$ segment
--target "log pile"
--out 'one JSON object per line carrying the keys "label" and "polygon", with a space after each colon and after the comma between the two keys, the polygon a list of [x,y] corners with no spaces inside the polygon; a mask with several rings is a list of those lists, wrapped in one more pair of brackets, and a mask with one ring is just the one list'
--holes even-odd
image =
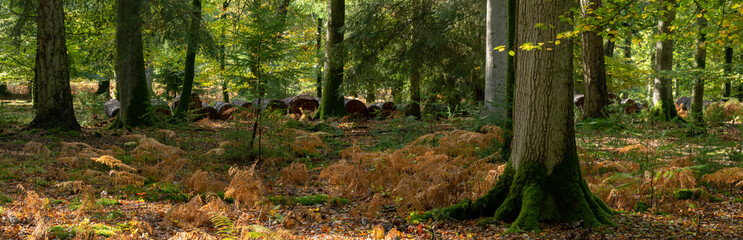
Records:
{"label": "log pile", "polygon": [[172,114],[167,102],[163,100],[155,98],[156,99],[151,99],[151,104],[153,107],[155,111],[155,112],[167,117],[168,116],[170,116]]}
{"label": "log pile", "polygon": [[397,110],[396,105],[392,102],[378,102],[368,106],[367,111],[368,115],[372,118],[375,118],[379,116],[386,117],[390,116],[393,112]]}
{"label": "log pile", "polygon": [[232,106],[234,107],[251,108],[252,108],[252,104],[253,103],[242,100],[233,100],[231,103]]}
{"label": "log pile", "polygon": [[121,106],[119,101],[115,99],[110,99],[104,103],[104,108],[106,115],[110,118],[117,116],[120,110]]}
{"label": "log pile", "polygon": [[231,118],[231,115],[235,110],[231,104],[224,102],[218,101],[214,103],[214,107],[217,111],[219,116],[219,119],[223,120],[227,120]]}
{"label": "log pile", "polygon": [[[190,99],[189,110],[193,111],[197,111],[201,109],[203,105],[202,101],[200,99],[199,95],[196,93],[192,93]],[[177,95],[172,104],[172,109],[174,112],[178,105],[180,99],[180,95]]]}
{"label": "log pile", "polygon": [[316,111],[319,106],[319,100],[313,96],[308,95],[304,94],[301,94],[296,96],[283,99],[282,101],[284,105],[288,106],[289,112],[291,114],[302,114],[302,111],[308,111],[312,112]]}
{"label": "log pile", "polygon": [[211,120],[216,120],[220,119],[219,112],[213,107],[207,103],[202,103],[202,107],[196,111],[196,117],[193,119],[196,121],[200,120],[204,118],[208,118]]}
{"label": "log pile", "polygon": [[347,112],[351,115],[359,116],[362,117],[366,117],[368,116],[367,111],[367,107],[364,103],[359,100],[346,98],[345,101],[345,108]]}
{"label": "log pile", "polygon": [[261,99],[260,103],[259,104],[258,99],[255,99],[252,103],[253,106],[257,106],[262,110],[267,110],[271,111],[280,110],[285,110],[289,107],[280,99]]}

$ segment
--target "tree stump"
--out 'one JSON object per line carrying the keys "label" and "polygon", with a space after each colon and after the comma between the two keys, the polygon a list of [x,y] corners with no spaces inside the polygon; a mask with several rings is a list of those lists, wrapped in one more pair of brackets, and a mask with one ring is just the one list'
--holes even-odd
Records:
{"label": "tree stump", "polygon": [[306,111],[310,111],[312,112],[316,111],[319,106],[319,100],[313,96],[308,95],[304,94],[301,94],[296,96],[283,99],[283,103],[288,106],[289,112],[291,114],[302,114],[302,110]]}
{"label": "tree stump", "polygon": [[235,110],[232,105],[228,103],[220,101],[218,101],[214,103],[214,107],[217,111],[219,116],[219,119],[223,120],[227,120],[231,118],[232,111],[236,111]]}

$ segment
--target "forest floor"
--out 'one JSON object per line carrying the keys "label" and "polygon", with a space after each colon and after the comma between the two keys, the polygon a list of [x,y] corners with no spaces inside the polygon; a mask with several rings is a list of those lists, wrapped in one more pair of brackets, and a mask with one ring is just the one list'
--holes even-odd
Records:
{"label": "forest floor", "polygon": [[710,124],[706,135],[688,136],[689,128],[683,124],[654,122],[646,115],[612,115],[610,119],[578,122],[576,128],[582,171],[591,190],[617,212],[612,219],[618,225],[584,229],[580,224],[542,223],[538,233],[503,234],[510,224],[489,220],[416,222],[409,219],[412,213],[449,205],[463,199],[480,197],[493,186],[505,163],[499,152],[502,136],[501,130],[470,117],[410,119],[396,114],[385,120],[336,119],[329,121],[297,121],[290,117],[271,115],[262,120],[260,148],[250,146],[254,118],[250,113],[237,111],[229,121],[202,120],[190,126],[175,126],[164,129],[107,130],[101,116],[87,116],[88,126],[81,132],[21,131],[30,113],[29,104],[5,102],[5,121],[0,134],[0,239],[44,238],[57,239],[193,239],[599,239],[739,239],[743,234],[743,125],[735,120]]}

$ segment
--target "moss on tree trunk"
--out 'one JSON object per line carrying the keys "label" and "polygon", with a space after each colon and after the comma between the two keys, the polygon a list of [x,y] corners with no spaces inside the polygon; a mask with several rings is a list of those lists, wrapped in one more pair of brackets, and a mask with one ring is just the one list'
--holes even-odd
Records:
{"label": "moss on tree trunk", "polygon": [[327,61],[325,65],[323,91],[319,108],[314,116],[321,119],[326,117],[347,115],[343,97],[339,92],[343,79],[343,70],[345,55],[345,51],[343,47],[343,32],[342,28],[345,20],[345,0],[330,0],[328,3],[329,15],[326,46],[326,55]]}

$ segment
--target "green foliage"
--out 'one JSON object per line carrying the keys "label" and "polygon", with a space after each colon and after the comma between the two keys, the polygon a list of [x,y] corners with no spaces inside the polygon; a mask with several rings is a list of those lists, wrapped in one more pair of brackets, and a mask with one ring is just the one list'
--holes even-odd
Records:
{"label": "green foliage", "polygon": [[71,228],[59,225],[55,225],[57,226],[53,226],[49,229],[49,233],[54,236],[58,239],[63,240],[70,239],[74,238],[75,234],[75,231]]}
{"label": "green foliage", "polygon": [[96,200],[96,204],[106,207],[109,206],[121,205],[121,204],[118,200],[109,198],[98,198],[100,199]]}
{"label": "green foliage", "polygon": [[10,203],[14,201],[13,200],[11,197],[5,195],[4,193],[0,192],[0,204],[6,203]]}
{"label": "green foliage", "polygon": [[428,123],[418,120],[413,116],[405,118],[396,118],[389,121],[383,130],[373,130],[373,135],[377,136],[381,136],[379,142],[371,148],[382,150],[389,149],[398,149],[421,136],[430,133],[431,129]]}
{"label": "green foliage", "polygon": [[639,212],[646,212],[648,209],[648,205],[643,201],[638,201],[635,205],[633,209],[634,211]]}
{"label": "green foliage", "polygon": [[348,199],[342,198],[329,198],[329,196],[324,194],[320,194],[316,195],[309,195],[297,197],[293,197],[281,195],[273,196],[267,198],[275,204],[287,205],[291,206],[296,205],[313,206],[311,205],[324,204],[329,203],[333,205],[344,205],[349,203]]}
{"label": "green foliage", "polygon": [[140,188],[130,185],[129,185],[123,190],[129,194],[136,194],[141,196],[148,201],[153,202],[162,201],[183,202],[188,201],[189,198],[187,194],[183,193],[181,189],[178,186],[171,183],[153,183]]}

